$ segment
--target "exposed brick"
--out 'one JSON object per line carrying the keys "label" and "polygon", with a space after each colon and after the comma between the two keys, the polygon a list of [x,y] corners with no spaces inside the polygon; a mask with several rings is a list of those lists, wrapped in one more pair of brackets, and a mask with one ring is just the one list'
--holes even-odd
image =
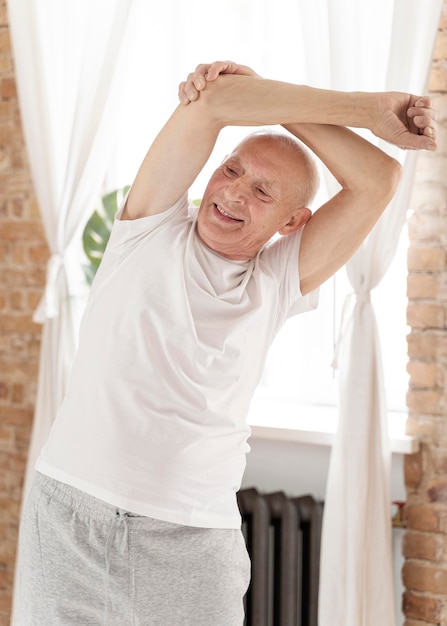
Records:
{"label": "exposed brick", "polygon": [[410,302],[407,308],[407,323],[415,329],[444,329],[445,327],[446,314],[445,307],[440,304],[425,304]]}
{"label": "exposed brick", "polygon": [[435,598],[414,592],[408,591],[404,593],[403,600],[403,606],[404,612],[407,617],[428,622],[430,624],[440,624],[443,608],[441,599]]}
{"label": "exposed brick", "polygon": [[447,480],[441,480],[437,479],[435,480],[431,480],[428,485],[428,496],[432,502],[440,502],[447,503]]}
{"label": "exposed brick", "polygon": [[[409,236],[412,243],[408,252],[408,262],[410,273],[408,280],[408,322],[412,328],[408,341],[410,385],[407,401],[411,413],[407,431],[420,438],[423,443],[419,453],[405,459],[405,478],[409,500],[405,513],[407,528],[402,549],[407,559],[403,571],[404,585],[410,590],[405,593],[403,608],[407,618],[406,626],[440,624],[447,615],[443,609],[445,602],[440,596],[445,595],[447,587],[447,570],[444,566],[446,560],[447,500],[446,460],[447,450],[442,447],[447,437],[445,425],[446,351],[445,313],[442,304],[446,296],[445,281],[446,219],[447,207],[445,173],[447,165],[445,157],[446,147],[445,131],[441,126],[440,151],[427,157],[423,154],[419,157],[412,205],[414,212],[409,225]],[[429,85],[432,90],[445,91],[447,87],[444,61],[433,65]],[[442,95],[435,99],[439,121],[447,119],[446,97]],[[436,59],[443,56],[445,48],[445,33],[439,33],[435,49]],[[445,19],[447,2],[443,14]]]}
{"label": "exposed brick", "polygon": [[407,394],[407,406],[410,411],[417,413],[423,413],[437,415],[443,414],[444,408],[444,397],[440,390],[424,389],[410,389]]}
{"label": "exposed brick", "polygon": [[418,532],[410,530],[405,533],[402,544],[402,554],[408,559],[415,559],[431,561],[443,561],[447,547],[447,538],[440,534],[422,532]]}
{"label": "exposed brick", "polygon": [[7,241],[16,240],[20,241],[35,240],[36,238],[36,230],[38,234],[41,232],[41,225],[30,221],[2,221],[0,224],[0,238]]}
{"label": "exposed brick", "polygon": [[408,489],[417,489],[421,483],[423,472],[422,456],[422,452],[420,449],[417,453],[410,455],[405,455],[404,460],[404,470],[405,484]]}
{"label": "exposed brick", "polygon": [[427,330],[421,331],[418,329],[412,329],[412,332],[407,336],[408,348],[408,354],[410,358],[429,359],[433,358],[447,356],[447,338],[445,334],[440,331],[432,330]]}
{"label": "exposed brick", "polygon": [[438,521],[439,532],[444,533],[442,534],[447,535],[447,506],[446,508],[445,504],[443,509],[439,509],[437,513]]}
{"label": "exposed brick", "polygon": [[0,52],[0,72],[9,74],[12,70],[12,68],[11,57],[9,53],[5,53],[1,51]]}
{"label": "exposed brick", "polygon": [[4,53],[11,52],[11,40],[9,30],[8,28],[1,28],[0,26],[0,49]]}
{"label": "exposed brick", "polygon": [[440,272],[446,267],[446,252],[442,247],[415,245],[410,245],[407,252],[407,264],[409,272]]}
{"label": "exposed brick", "polygon": [[447,589],[447,570],[438,566],[430,564],[426,562],[422,563],[418,561],[408,561],[403,565],[402,577],[405,587],[410,590],[429,592],[435,594],[443,594]]}
{"label": "exposed brick", "polygon": [[433,95],[432,98],[435,109],[436,109],[438,125],[443,126],[443,122],[447,121],[447,94],[441,95]]}
{"label": "exposed brick", "polygon": [[447,299],[447,291],[446,276],[444,275],[430,273],[424,274],[409,274],[407,282],[407,294],[409,299],[423,299],[427,300],[434,299],[444,300]]}
{"label": "exposed brick", "polygon": [[24,390],[24,386],[21,384],[13,384],[12,389],[12,400],[13,404],[22,404],[24,400],[25,395]]}
{"label": "exposed brick", "polygon": [[432,450],[432,458],[433,468],[435,475],[447,475],[447,448],[436,448]]}
{"label": "exposed brick", "polygon": [[[443,180],[442,177],[445,173],[447,164],[447,157],[441,152],[438,151],[434,152],[419,152],[418,165],[415,174],[416,191],[412,195],[412,206],[418,210],[425,217],[424,213],[427,212],[431,214],[435,211],[441,215],[445,214],[446,203],[441,200],[445,198],[446,190],[442,183],[437,182]],[[424,195],[427,191],[427,197],[420,206],[418,202],[422,188],[424,191]],[[423,185],[420,190],[421,183]],[[432,188],[429,191],[428,187]]]}
{"label": "exposed brick", "polygon": [[23,310],[24,306],[24,295],[22,291],[19,291],[15,290],[17,291],[12,291],[10,295],[10,300],[11,308],[14,310]]}
{"label": "exposed brick", "polygon": [[431,69],[429,80],[429,91],[434,92],[447,92],[447,67],[443,64],[439,64]]}
{"label": "exposed brick", "polygon": [[9,395],[9,387],[8,383],[0,381],[0,401],[3,400],[7,399]]}
{"label": "exposed brick", "polygon": [[441,13],[438,30],[443,30],[447,29],[447,8],[446,3],[444,3],[441,8]]}
{"label": "exposed brick", "polygon": [[5,195],[12,196],[16,196],[25,195],[25,192],[31,188],[32,184],[29,172],[27,170],[23,171],[10,171],[7,175],[3,172],[0,172],[0,188]]}
{"label": "exposed brick", "polygon": [[24,407],[26,408],[10,406],[5,407],[0,404],[0,423],[13,425],[20,426],[24,426],[31,427],[34,413],[33,407]]}
{"label": "exposed brick", "polygon": [[[425,243],[426,244],[430,242],[434,245],[444,244],[447,239],[447,217],[440,215],[423,214],[424,207],[416,207],[417,211],[410,220],[408,226],[408,234],[411,242]],[[426,206],[437,212],[442,211],[445,206],[444,199],[447,193],[442,189],[443,193],[439,200],[439,205],[433,209],[433,205],[426,199]],[[429,188],[431,185],[427,185]]]}
{"label": "exposed brick", "polygon": [[31,333],[37,332],[36,324],[29,315],[13,314],[15,315],[2,314],[4,315],[0,315],[0,323],[3,332]]}
{"label": "exposed brick", "polygon": [[42,294],[41,290],[32,290],[28,289],[26,292],[27,305],[27,309],[33,311],[36,309],[41,299],[42,295]]}
{"label": "exposed brick", "polygon": [[0,98],[13,98],[17,96],[15,79],[12,76],[7,78],[3,78],[0,82]]}
{"label": "exposed brick", "polygon": [[28,260],[32,263],[37,263],[42,264],[46,263],[49,257],[49,253],[48,246],[44,243],[39,243],[37,244],[29,245],[27,250],[27,254]]}
{"label": "exposed brick", "polygon": [[412,359],[407,364],[407,370],[410,376],[410,382],[411,386],[434,388],[442,384],[444,372],[444,368],[442,368],[435,362],[431,362],[416,360]]}
{"label": "exposed brick", "polygon": [[404,510],[404,518],[408,527],[417,530],[434,532],[438,530],[438,514],[430,504],[420,504],[416,505],[406,506]]}

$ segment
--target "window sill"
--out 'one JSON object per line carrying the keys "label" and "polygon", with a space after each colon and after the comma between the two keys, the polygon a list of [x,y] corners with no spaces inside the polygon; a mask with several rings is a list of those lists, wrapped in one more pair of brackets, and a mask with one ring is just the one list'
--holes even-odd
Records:
{"label": "window sill", "polygon": [[[331,446],[334,440],[338,415],[336,407],[332,406],[299,404],[290,401],[278,400],[263,397],[254,399],[251,405],[248,417],[248,422],[251,428],[253,438],[292,442],[307,444]],[[413,454],[419,450],[419,442],[417,438],[405,434],[406,413],[389,411],[389,431],[391,452],[395,454]]]}

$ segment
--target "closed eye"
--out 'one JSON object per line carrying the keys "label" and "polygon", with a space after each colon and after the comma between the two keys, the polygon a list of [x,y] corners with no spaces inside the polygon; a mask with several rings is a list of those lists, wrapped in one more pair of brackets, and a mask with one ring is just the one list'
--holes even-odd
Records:
{"label": "closed eye", "polygon": [[255,190],[261,198],[266,200],[270,198],[269,194],[262,188],[260,187],[256,187]]}
{"label": "closed eye", "polygon": [[232,177],[238,176],[239,175],[237,170],[227,165],[223,165],[223,170],[225,174],[226,175]]}

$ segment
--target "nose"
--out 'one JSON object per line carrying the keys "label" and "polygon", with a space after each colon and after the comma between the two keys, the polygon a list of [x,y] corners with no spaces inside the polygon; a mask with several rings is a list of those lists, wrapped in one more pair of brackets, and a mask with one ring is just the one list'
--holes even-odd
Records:
{"label": "nose", "polygon": [[248,189],[246,184],[242,177],[236,179],[229,182],[225,190],[226,198],[231,201],[238,202],[245,202],[247,198]]}

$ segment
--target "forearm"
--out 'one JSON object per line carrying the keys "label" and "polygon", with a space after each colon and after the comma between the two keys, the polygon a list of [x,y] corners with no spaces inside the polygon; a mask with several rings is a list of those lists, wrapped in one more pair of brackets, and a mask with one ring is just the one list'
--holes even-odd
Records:
{"label": "forearm", "polygon": [[263,125],[301,123],[310,123],[369,128],[373,129],[375,121],[374,113],[378,108],[379,94],[358,92],[339,92],[265,79],[256,76],[220,75],[217,80],[209,83],[197,102],[202,102],[207,110],[207,114],[213,116],[218,126],[239,125]]}
{"label": "forearm", "polygon": [[213,123],[218,130],[229,125],[264,125],[304,123],[325,124],[347,127],[367,128],[381,138],[404,149],[436,149],[434,113],[429,99],[400,92],[381,92],[377,93],[333,91],[260,78],[255,76],[224,74],[206,83],[206,87],[197,92],[197,100],[191,105],[203,107],[203,116]]}

